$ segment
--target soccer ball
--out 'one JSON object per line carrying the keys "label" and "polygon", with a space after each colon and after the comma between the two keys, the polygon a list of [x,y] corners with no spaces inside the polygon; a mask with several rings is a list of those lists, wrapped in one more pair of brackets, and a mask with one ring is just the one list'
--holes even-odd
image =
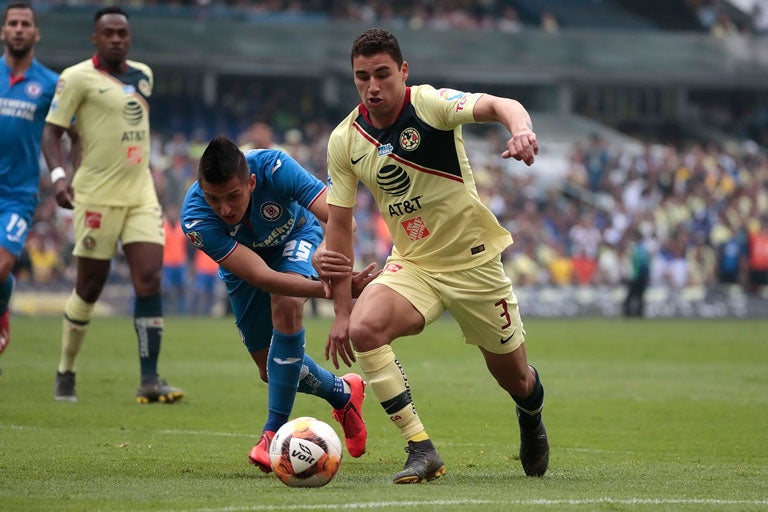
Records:
{"label": "soccer ball", "polygon": [[333,479],[340,467],[342,456],[341,441],[331,426],[317,419],[310,417],[299,417],[284,424],[275,434],[269,448],[270,463],[277,477],[289,487],[322,487]]}

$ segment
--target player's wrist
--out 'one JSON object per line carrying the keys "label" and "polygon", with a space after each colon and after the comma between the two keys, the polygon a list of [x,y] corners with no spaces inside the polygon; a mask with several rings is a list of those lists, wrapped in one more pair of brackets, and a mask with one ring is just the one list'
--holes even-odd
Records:
{"label": "player's wrist", "polygon": [[54,184],[58,181],[62,179],[66,178],[66,172],[63,167],[59,166],[58,166],[51,171],[51,183]]}

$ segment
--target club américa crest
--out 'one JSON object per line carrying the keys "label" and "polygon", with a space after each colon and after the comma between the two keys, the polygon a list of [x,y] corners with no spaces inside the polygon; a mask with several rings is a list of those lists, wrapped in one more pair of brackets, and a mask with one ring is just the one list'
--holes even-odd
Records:
{"label": "club am\u00e9rica crest", "polygon": [[421,140],[421,136],[417,130],[412,127],[408,127],[401,133],[399,139],[400,145],[404,150],[408,151],[412,151],[418,148],[420,144]]}

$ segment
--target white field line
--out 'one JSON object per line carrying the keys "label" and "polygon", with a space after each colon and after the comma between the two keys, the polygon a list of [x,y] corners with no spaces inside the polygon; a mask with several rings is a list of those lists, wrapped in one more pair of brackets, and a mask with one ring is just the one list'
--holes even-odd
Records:
{"label": "white field line", "polygon": [[[224,437],[239,437],[258,438],[258,433],[249,434],[230,432],[201,431],[187,430],[160,430],[156,432],[163,434],[176,435],[211,436]],[[0,430],[47,430],[52,427],[45,427],[29,425],[23,425],[14,424],[10,425],[0,425]],[[121,429],[107,429],[105,430],[124,432],[131,432],[131,430]]]}
{"label": "white field line", "polygon": [[[412,507],[417,508],[431,505],[449,507],[457,507],[465,505],[507,505],[530,506],[584,505],[605,504],[636,505],[667,505],[671,504],[732,505],[768,506],[768,499],[758,500],[688,499],[658,498],[632,498],[620,499],[605,497],[604,498],[559,500],[539,499],[494,501],[486,500],[449,500],[415,501],[367,502],[320,505],[258,505],[243,507],[201,508],[168,511],[172,512],[255,512],[319,510],[359,510]],[[177,435],[203,435],[227,437],[254,437],[254,435],[241,433],[183,430],[162,430],[158,433]],[[0,425],[0,429],[15,430],[39,430],[45,427],[18,425]],[[583,448],[563,448],[570,451],[605,451]]]}
{"label": "white field line", "polygon": [[295,505],[256,505],[243,507],[202,508],[168,511],[169,512],[254,512],[337,510],[362,510],[395,508],[399,510],[411,508],[420,509],[425,506],[458,507],[470,505],[539,506],[578,505],[613,504],[622,505],[743,505],[754,506],[759,505],[768,506],[768,500],[731,500],[709,499],[653,499],[637,498],[619,499],[604,497],[603,498],[558,500],[538,499],[501,501],[481,500],[451,500],[366,502],[333,504]]}
{"label": "white field line", "polygon": [[259,438],[260,433],[247,434],[231,432],[196,431],[192,430],[160,430],[157,432],[162,434],[181,435],[195,435],[204,436],[211,435],[209,436],[228,437],[240,437]]}

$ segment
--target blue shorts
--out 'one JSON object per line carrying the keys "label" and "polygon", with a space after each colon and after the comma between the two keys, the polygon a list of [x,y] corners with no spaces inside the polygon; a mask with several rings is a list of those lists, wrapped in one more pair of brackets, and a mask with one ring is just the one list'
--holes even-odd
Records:
{"label": "blue shorts", "polygon": [[0,202],[0,245],[7,250],[17,258],[23,251],[32,222],[35,206],[11,201],[4,200]]}
{"label": "blue shorts", "polygon": [[[244,344],[250,353],[267,348],[270,344],[273,328],[271,310],[271,294],[251,285],[230,272],[220,268],[220,276],[225,284],[235,318],[235,322]],[[311,262],[312,257],[322,240],[322,229],[315,225],[293,231],[284,245],[259,250],[258,253],[273,270],[298,274],[317,280],[317,273]],[[295,248],[291,251],[286,249],[290,247]]]}

